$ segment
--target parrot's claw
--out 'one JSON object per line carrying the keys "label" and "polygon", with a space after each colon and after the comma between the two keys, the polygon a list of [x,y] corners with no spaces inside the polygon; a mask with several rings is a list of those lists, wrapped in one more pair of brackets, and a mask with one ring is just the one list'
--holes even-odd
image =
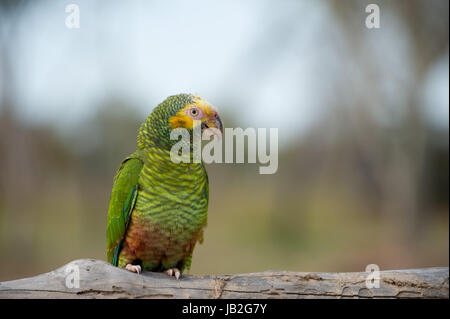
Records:
{"label": "parrot's claw", "polygon": [[141,266],[139,265],[137,265],[127,264],[125,268],[126,270],[139,274],[142,272]]}
{"label": "parrot's claw", "polygon": [[178,280],[180,278],[181,274],[180,270],[176,268],[172,268],[170,269],[169,269],[165,271],[168,276],[176,276],[174,277]]}

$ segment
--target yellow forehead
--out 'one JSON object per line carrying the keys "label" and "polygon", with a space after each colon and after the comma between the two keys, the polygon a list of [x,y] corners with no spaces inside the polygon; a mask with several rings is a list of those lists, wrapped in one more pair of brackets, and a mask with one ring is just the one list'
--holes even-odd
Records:
{"label": "yellow forehead", "polygon": [[193,102],[189,104],[186,104],[184,108],[180,109],[176,115],[170,118],[169,122],[172,129],[179,127],[184,127],[188,129],[193,129],[193,120],[188,114],[189,109],[195,107],[199,108],[204,112],[204,117],[202,120],[209,117],[213,112],[213,108],[206,100],[199,96],[194,96]]}

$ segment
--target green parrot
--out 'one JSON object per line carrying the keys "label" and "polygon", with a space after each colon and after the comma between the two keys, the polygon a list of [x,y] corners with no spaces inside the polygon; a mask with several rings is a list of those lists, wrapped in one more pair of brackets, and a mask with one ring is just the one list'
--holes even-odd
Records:
{"label": "green parrot", "polygon": [[176,128],[185,128],[191,133],[190,147],[192,151],[192,133],[196,125],[201,125],[201,129],[210,128],[223,132],[223,125],[216,109],[199,96],[190,94],[180,94],[169,97],[156,107],[139,129],[137,140],[137,150],[123,161],[114,179],[109,205],[107,220],[107,260],[115,266],[139,273],[144,270],[165,272],[170,276],[174,276],[178,279],[183,271],[189,270],[195,244],[203,241],[203,230],[206,225],[209,196],[208,175],[202,162],[177,163],[171,160],[170,153],[172,146],[179,141],[170,139],[170,132]]}

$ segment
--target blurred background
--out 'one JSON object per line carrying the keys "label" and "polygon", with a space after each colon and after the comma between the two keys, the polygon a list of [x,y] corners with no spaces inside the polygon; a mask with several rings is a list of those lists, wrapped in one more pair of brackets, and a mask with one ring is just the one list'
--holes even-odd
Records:
{"label": "blurred background", "polygon": [[[183,92],[199,94],[218,107],[226,127],[276,127],[279,131],[279,169],[275,175],[259,175],[257,164],[208,164],[210,187],[210,209],[204,244],[196,246],[191,270],[193,274],[254,272],[268,270],[319,271],[364,271],[367,264],[378,264],[381,270],[449,265],[449,2],[445,0],[363,1],[158,1],[0,1],[0,280],[10,280],[49,271],[74,259],[91,257],[105,260],[107,208],[114,175],[123,158],[135,150],[137,129],[154,107],[170,95]],[[380,6],[380,29],[366,29],[366,7],[371,2]],[[80,29],[67,29],[65,7],[72,2],[80,8]]]}

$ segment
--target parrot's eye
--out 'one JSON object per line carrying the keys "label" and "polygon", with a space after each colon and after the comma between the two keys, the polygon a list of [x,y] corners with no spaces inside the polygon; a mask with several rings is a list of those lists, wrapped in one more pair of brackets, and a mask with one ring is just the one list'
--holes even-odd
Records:
{"label": "parrot's eye", "polygon": [[197,120],[201,119],[203,114],[201,110],[198,108],[194,107],[194,108],[189,109],[189,114],[192,118]]}

